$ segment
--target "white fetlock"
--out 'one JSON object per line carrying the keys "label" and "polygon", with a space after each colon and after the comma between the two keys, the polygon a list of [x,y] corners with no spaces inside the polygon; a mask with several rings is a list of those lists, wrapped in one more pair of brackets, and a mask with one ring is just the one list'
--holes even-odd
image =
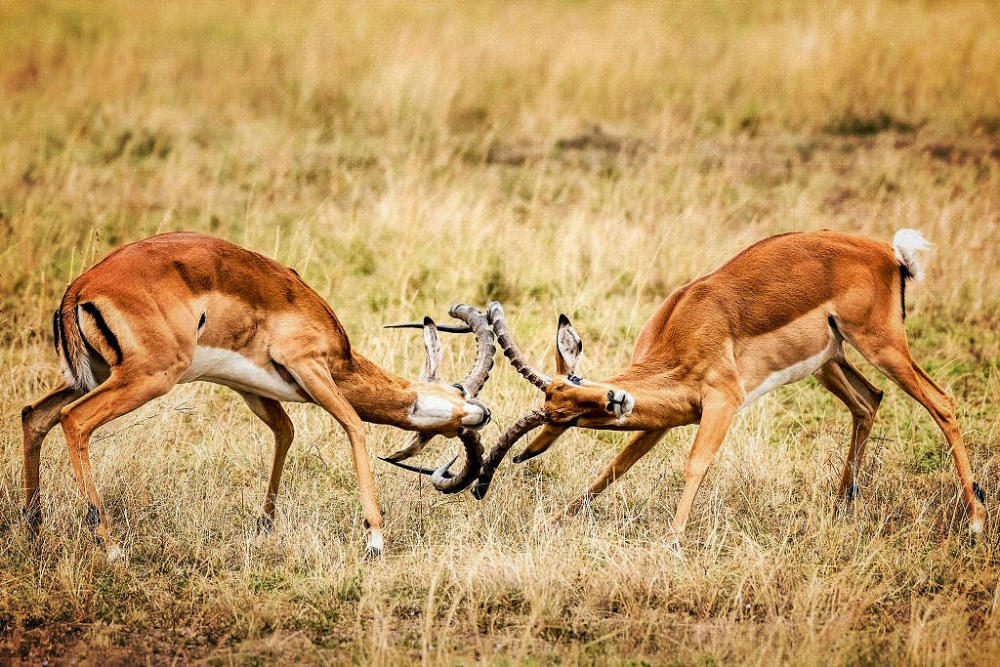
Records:
{"label": "white fetlock", "polygon": [[370,555],[381,555],[384,548],[384,540],[381,530],[371,530],[368,534],[366,542],[366,552]]}

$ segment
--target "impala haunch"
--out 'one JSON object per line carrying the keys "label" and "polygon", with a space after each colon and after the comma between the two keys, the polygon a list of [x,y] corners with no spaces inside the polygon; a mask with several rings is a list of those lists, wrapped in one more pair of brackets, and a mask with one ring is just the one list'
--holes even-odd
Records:
{"label": "impala haunch", "polygon": [[88,505],[86,521],[112,557],[118,553],[89,468],[88,444],[94,429],[168,392],[175,384],[201,380],[233,387],[275,435],[275,452],[259,527],[269,529],[285,457],[293,437],[293,425],[280,402],[316,403],[330,413],[346,431],[352,450],[370,551],[382,550],[382,520],[366,450],[365,422],[391,425],[423,436],[459,437],[468,455],[462,472],[443,474],[436,485],[443,491],[462,490],[479,474],[482,452],[478,431],[490,421],[490,410],[475,398],[493,365],[493,335],[485,318],[475,308],[458,304],[449,313],[477,335],[478,347],[472,370],[454,386],[436,379],[441,350],[433,322],[427,321],[425,336],[428,358],[422,378],[413,382],[386,371],[357,352],[330,306],[289,267],[218,238],[183,232],[156,236],[118,248],[71,283],[52,319],[64,384],[22,410],[26,521],[36,531],[42,519],[39,479],[40,447],[45,436],[58,422],[62,425],[75,478]]}
{"label": "impala haunch", "polygon": [[546,395],[544,406],[526,414],[503,433],[488,455],[472,492],[477,499],[485,497],[495,470],[517,440],[538,426],[543,429],[514,461],[525,461],[544,452],[570,427],[639,431],[590,487],[566,509],[572,514],[621,476],[674,426],[700,424],[685,469],[685,484],[673,522],[674,532],[682,532],[699,486],[736,413],[777,387],[812,375],[848,407],[853,419],[852,437],[837,496],[849,502],[858,494],[857,473],[883,392],[870,383],[844,356],[845,342],[926,408],[946,437],[957,469],[972,531],[981,532],[985,520],[984,493],[972,477],[969,460],[955,416],[954,402],[911,358],[904,330],[906,281],[923,276],[919,255],[930,244],[915,230],[899,230],[891,244],[830,231],[785,234],[768,238],[743,251],[712,273],[675,290],[641,331],[628,368],[602,381],[583,380],[576,371],[583,345],[565,315],[560,318],[556,340],[557,374],[552,378],[531,367],[514,343],[499,303],[491,303],[487,311],[499,344],[515,369]]}

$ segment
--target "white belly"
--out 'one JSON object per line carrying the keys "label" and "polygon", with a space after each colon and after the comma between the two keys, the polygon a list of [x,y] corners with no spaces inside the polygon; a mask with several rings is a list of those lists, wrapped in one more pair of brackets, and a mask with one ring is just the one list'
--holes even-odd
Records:
{"label": "white belly", "polygon": [[241,354],[227,349],[197,346],[191,364],[179,380],[180,384],[197,380],[211,382],[280,401],[305,402],[296,384],[285,382],[274,368],[263,368]]}
{"label": "white belly", "polygon": [[761,397],[780,386],[798,381],[814,373],[832,358],[842,353],[842,341],[837,335],[832,335],[826,348],[814,355],[768,375],[760,385],[745,393],[745,397],[740,409],[746,408]]}

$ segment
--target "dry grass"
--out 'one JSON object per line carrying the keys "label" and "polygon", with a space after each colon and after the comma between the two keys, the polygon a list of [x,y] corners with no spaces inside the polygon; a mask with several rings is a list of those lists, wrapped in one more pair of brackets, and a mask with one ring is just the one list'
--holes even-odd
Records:
{"label": "dry grass", "polygon": [[[298,438],[286,469],[275,535],[257,542],[253,531],[270,455],[270,435],[229,391],[191,384],[103,429],[92,449],[97,481],[128,554],[127,568],[110,566],[90,543],[58,428],[42,450],[46,528],[31,542],[20,525],[20,407],[56,382],[47,318],[67,282],[113,245],[157,232],[184,228],[216,233],[294,265],[333,304],[359,349],[391,369],[415,375],[422,357],[416,337],[378,327],[426,313],[442,316],[449,303],[501,297],[531,358],[548,360],[556,313],[569,312],[587,341],[586,373],[597,378],[625,361],[637,330],[669,291],[760,237],[780,231],[829,227],[887,238],[900,226],[920,227],[938,246],[928,281],[911,291],[911,344],[933,377],[956,396],[977,477],[996,508],[1000,385],[1000,88],[1000,12],[989,2],[693,3],[651,9],[643,4],[511,3],[424,4],[0,3],[0,457],[0,660],[180,661],[562,662],[902,663],[993,662],[1000,651],[1000,556],[994,520],[985,538],[969,540],[951,461],[928,417],[896,388],[888,386],[855,509],[845,518],[831,516],[832,491],[847,446],[847,412],[812,382],[780,390],[741,415],[703,487],[680,554],[667,546],[691,429],[678,429],[578,520],[547,521],[609,461],[626,436],[577,432],[540,460],[502,468],[486,502],[439,496],[416,479],[380,465],[376,477],[387,518],[387,555],[377,563],[362,560],[359,509],[344,435],[318,408],[293,406]],[[539,397],[507,368],[483,392],[502,427]],[[465,368],[472,345],[453,337],[445,342],[453,369]],[[372,428],[373,453],[399,445],[401,433]]]}

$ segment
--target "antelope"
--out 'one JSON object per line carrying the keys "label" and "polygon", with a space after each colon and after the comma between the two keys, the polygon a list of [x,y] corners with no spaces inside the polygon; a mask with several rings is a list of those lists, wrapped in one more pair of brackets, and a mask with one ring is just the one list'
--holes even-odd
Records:
{"label": "antelope", "polygon": [[293,269],[221,239],[180,231],[144,239],[116,249],[70,284],[53,316],[54,341],[64,380],[60,387],[22,409],[25,515],[30,530],[37,532],[42,520],[39,474],[40,449],[46,434],[59,422],[63,430],[75,479],[88,506],[85,521],[112,560],[120,554],[91,473],[88,445],[94,429],[163,395],[178,383],[205,381],[232,387],[274,434],[274,458],[257,529],[268,532],[272,525],[281,473],[295,429],[281,402],[315,403],[332,415],[345,431],[350,442],[366,530],[366,551],[376,554],[383,550],[383,524],[366,449],[365,421],[415,432],[420,443],[435,435],[460,438],[466,452],[465,468],[455,475],[443,468],[434,485],[444,493],[464,489],[479,473],[483,450],[478,433],[491,419],[490,410],[476,398],[493,364],[494,337],[484,316],[471,306],[456,304],[449,312],[476,334],[478,349],[473,367],[464,379],[453,385],[437,379],[442,352],[433,320],[424,320],[427,359],[418,382],[389,373],[354,350],[335,312]]}
{"label": "antelope", "polygon": [[972,532],[981,532],[985,518],[984,493],[971,476],[969,460],[956,419],[954,401],[923,371],[910,354],[904,329],[906,281],[924,277],[919,254],[930,245],[918,231],[903,229],[895,234],[892,246],[876,240],[829,231],[784,234],[762,240],[729,260],[714,272],[678,288],[666,300],[640,333],[629,366],[606,380],[589,381],[576,374],[583,343],[565,315],[560,316],[556,336],[556,377],[547,376],[530,366],[513,341],[500,303],[491,303],[486,311],[502,350],[517,371],[546,395],[544,406],[521,417],[502,434],[486,458],[472,494],[482,500],[497,467],[518,439],[540,425],[542,430],[513,461],[522,462],[544,453],[569,427],[638,431],[594,483],[565,509],[569,515],[577,512],[622,475],[672,428],[697,422],[699,426],[685,468],[685,483],[672,525],[675,537],[683,531],[697,491],[736,414],[773,389],[811,375],[848,407],[853,419],[850,447],[837,492],[838,502],[850,503],[858,494],[857,474],[883,392],[868,381],[844,355],[845,341],[859,351],[864,358],[926,408],[948,441],[962,486]]}

